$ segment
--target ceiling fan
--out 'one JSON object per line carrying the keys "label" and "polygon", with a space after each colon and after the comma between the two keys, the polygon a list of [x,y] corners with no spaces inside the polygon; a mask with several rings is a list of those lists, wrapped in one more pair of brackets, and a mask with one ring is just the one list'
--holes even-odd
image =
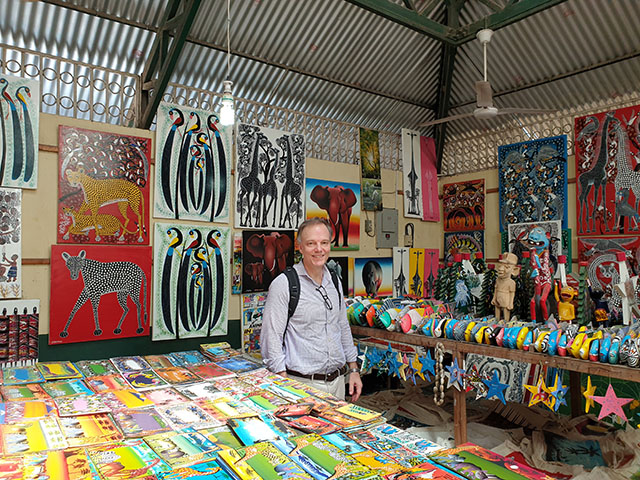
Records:
{"label": "ceiling fan", "polygon": [[476,107],[472,112],[454,115],[422,123],[418,127],[424,127],[434,125],[464,118],[473,117],[480,119],[484,119],[493,118],[499,115],[512,114],[535,114],[555,112],[557,110],[516,108],[503,108],[499,109],[493,105],[492,92],[491,86],[487,79],[487,47],[494,33],[491,29],[482,29],[475,34],[477,38],[483,46],[484,68],[484,80],[475,82],[476,100]]}

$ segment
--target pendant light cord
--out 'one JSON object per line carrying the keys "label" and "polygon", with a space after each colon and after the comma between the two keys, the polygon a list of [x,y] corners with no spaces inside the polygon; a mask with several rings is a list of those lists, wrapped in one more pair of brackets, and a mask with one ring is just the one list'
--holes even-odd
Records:
{"label": "pendant light cord", "polygon": [[225,79],[229,80],[230,78],[230,0],[227,0],[227,78]]}

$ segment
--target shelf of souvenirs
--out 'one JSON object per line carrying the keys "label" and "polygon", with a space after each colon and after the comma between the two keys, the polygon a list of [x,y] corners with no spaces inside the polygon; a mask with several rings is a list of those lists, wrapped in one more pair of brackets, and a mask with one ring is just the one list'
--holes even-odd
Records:
{"label": "shelf of souvenirs", "polygon": [[624,365],[603,363],[566,356],[553,356],[543,353],[533,352],[496,346],[436,337],[430,337],[419,334],[411,334],[389,331],[376,328],[350,325],[353,336],[373,337],[387,341],[434,348],[438,343],[443,343],[444,349],[454,355],[471,353],[552,367],[592,375],[596,375],[636,382],[640,382],[640,368],[634,368]]}

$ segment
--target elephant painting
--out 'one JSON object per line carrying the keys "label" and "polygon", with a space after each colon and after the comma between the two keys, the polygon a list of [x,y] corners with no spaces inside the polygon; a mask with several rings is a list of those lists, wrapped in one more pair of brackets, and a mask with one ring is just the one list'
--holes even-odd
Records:
{"label": "elephant painting", "polygon": [[292,264],[293,258],[293,232],[283,232],[243,231],[243,293],[267,290],[272,280],[284,270],[287,266]]}
{"label": "elephant painting", "polygon": [[326,211],[334,231],[333,247],[340,247],[340,235],[342,235],[342,247],[349,247],[348,241],[349,229],[353,207],[357,202],[357,196],[351,188],[346,188],[341,185],[334,186],[316,185],[312,190],[310,194],[310,198],[317,206]]}

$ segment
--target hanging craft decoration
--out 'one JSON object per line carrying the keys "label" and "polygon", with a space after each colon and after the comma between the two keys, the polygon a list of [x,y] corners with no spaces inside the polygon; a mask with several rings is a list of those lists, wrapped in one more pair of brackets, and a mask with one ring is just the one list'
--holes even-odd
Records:
{"label": "hanging craft decoration", "polygon": [[449,374],[447,388],[453,386],[459,390],[461,390],[464,388],[464,384],[465,370],[459,366],[457,358],[454,357],[453,364],[445,367]]}
{"label": "hanging craft decoration", "polygon": [[242,289],[243,293],[266,291],[273,280],[288,266],[293,265],[294,245],[294,234],[290,231],[273,231],[275,232],[244,230],[243,235],[243,251],[242,255],[243,269]]}
{"label": "hanging craft decoration", "polygon": [[246,353],[251,353],[260,352],[260,336],[262,324],[262,315],[266,298],[265,293],[256,293],[252,294],[246,294],[242,295],[242,351]]}
{"label": "hanging craft decoration", "polygon": [[356,296],[379,297],[391,296],[393,293],[393,272],[392,257],[382,258],[377,257],[375,258],[355,258],[354,279],[355,283],[354,292]]}
{"label": "hanging craft decoration", "polygon": [[359,250],[360,232],[360,185],[357,184],[307,178],[306,183],[306,218],[313,218],[318,217],[327,219],[333,227],[333,236],[331,248],[334,251],[346,251]]}
{"label": "hanging craft decoration", "polygon": [[382,210],[382,191],[379,141],[379,134],[377,131],[360,128],[359,131],[360,153],[362,197],[362,210],[372,211]]}
{"label": "hanging craft decoration", "polygon": [[176,219],[184,219],[213,222],[229,222],[229,193],[232,126],[222,126],[217,115],[209,111],[164,103],[160,103],[157,113],[157,123],[156,172],[154,217]]}
{"label": "hanging craft decoration", "polygon": [[21,213],[22,199],[22,192],[18,189],[0,188],[0,243],[1,247],[0,262],[0,298],[20,298],[22,294],[22,250],[21,246],[22,236],[22,217]]}
{"label": "hanging craft decoration", "polygon": [[623,421],[627,422],[627,417],[622,407],[627,404],[632,402],[634,398],[618,398],[611,384],[609,384],[605,396],[596,396],[592,395],[591,399],[601,405],[601,409],[597,419],[599,420],[611,414],[617,414]]}
{"label": "hanging craft decoration", "polygon": [[473,365],[477,367],[479,376],[485,378],[490,378],[493,372],[497,372],[500,379],[509,386],[505,393],[505,400],[510,402],[521,403],[524,401],[524,384],[529,377],[531,369],[531,364],[524,362],[518,362],[506,359],[496,358],[475,354],[468,354],[466,360],[468,365]]}
{"label": "hanging craft decoration", "polygon": [[49,345],[149,335],[149,296],[151,268],[151,247],[146,247],[53,245],[51,255],[51,297],[49,335]]}
{"label": "hanging craft decoration", "polygon": [[567,405],[566,399],[566,395],[569,388],[563,385],[559,375],[557,372],[555,378],[554,386],[549,388],[549,392],[551,396],[549,405],[551,410],[557,413],[561,405]]}
{"label": "hanging craft decoration", "polygon": [[439,221],[439,213],[437,175],[435,145],[434,139],[420,136],[419,132],[402,128],[403,181],[404,191],[404,217],[419,218],[425,221]]}
{"label": "hanging craft decoration", "polygon": [[472,180],[472,181],[444,184],[442,197],[444,222],[444,231],[459,231],[484,230],[484,216],[485,194],[484,179]]}
{"label": "hanging craft decoration", "polygon": [[237,136],[236,204],[235,227],[242,228],[278,229],[295,230],[304,220],[305,140],[302,135],[256,126],[239,124]]}
{"label": "hanging craft decoration", "polygon": [[504,231],[508,224],[557,220],[561,221],[563,229],[567,227],[567,138],[563,135],[502,146],[498,147],[499,205],[500,231]]}
{"label": "hanging craft decoration", "polygon": [[640,164],[640,117],[637,113],[638,105],[612,111],[576,118],[575,123],[576,196],[578,235],[627,235],[638,232],[640,225],[640,172],[637,168]]}
{"label": "hanging craft decoration", "polygon": [[495,396],[499,400],[506,405],[505,395],[505,391],[510,385],[507,383],[501,383],[499,377],[498,370],[493,370],[493,376],[489,379],[484,379],[480,380],[487,386],[487,391],[486,398],[490,399]]}
{"label": "hanging craft decoration", "polygon": [[152,341],[222,335],[227,335],[228,301],[230,285],[229,260],[231,236],[229,227],[211,227],[156,223],[154,242],[154,304]]}
{"label": "hanging craft decoration", "polygon": [[0,302],[0,331],[4,333],[0,338],[0,367],[15,362],[25,365],[36,364],[38,357],[38,337],[40,300],[7,300]]}
{"label": "hanging craft decoration", "polygon": [[476,253],[479,252],[484,254],[484,231],[478,230],[479,231],[463,232],[444,232],[444,253],[445,261],[449,262],[453,261],[453,255],[460,253],[469,253],[472,259]]}
{"label": "hanging craft decoration", "polygon": [[408,274],[410,269],[409,264],[409,258],[410,248],[393,247],[393,297],[404,297],[408,295]]}
{"label": "hanging craft decoration", "polygon": [[591,380],[591,376],[587,376],[587,386],[582,395],[586,398],[585,409],[585,413],[588,413],[590,409],[594,404],[593,396],[594,396],[596,390],[596,386],[592,384]]}
{"label": "hanging craft decoration", "polygon": [[545,383],[543,374],[538,374],[538,380],[535,385],[524,385],[524,388],[531,392],[531,396],[529,400],[528,406],[530,407],[539,403],[549,406],[549,402],[553,400],[553,397],[551,397],[549,389]]}
{"label": "hanging craft decoration", "polygon": [[40,89],[39,82],[31,79],[2,75],[0,79],[0,134],[3,138],[0,142],[0,185],[4,187],[11,187],[33,189],[37,188],[40,99]]}
{"label": "hanging craft decoration", "polygon": [[151,153],[151,139],[64,126],[60,126],[59,133],[58,221],[57,236],[58,243],[80,243],[149,245],[149,160]]}

